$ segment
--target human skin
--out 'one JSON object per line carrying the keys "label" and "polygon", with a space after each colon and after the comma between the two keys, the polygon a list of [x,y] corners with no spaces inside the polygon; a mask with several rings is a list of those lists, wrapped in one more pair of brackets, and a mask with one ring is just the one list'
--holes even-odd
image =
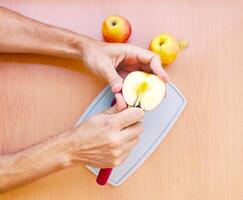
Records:
{"label": "human skin", "polygon": [[67,131],[38,144],[36,144],[18,152],[10,154],[0,154],[0,194],[15,187],[22,185],[59,170],[79,164],[87,164],[95,167],[104,168],[117,166],[126,159],[132,148],[138,143],[139,135],[143,130],[142,121],[144,113],[140,108],[128,108],[120,92],[122,88],[123,79],[130,71],[139,70],[154,73],[161,77],[164,81],[168,81],[168,75],[163,69],[161,65],[160,57],[150,51],[128,44],[113,44],[101,42],[83,35],[64,29],[45,24],[26,17],[13,11],[0,7],[0,53],[25,53],[49,55],[74,59],[78,59],[84,63],[87,68],[106,79],[111,86],[117,102],[115,106],[101,113],[95,115],[85,121],[78,127]]}

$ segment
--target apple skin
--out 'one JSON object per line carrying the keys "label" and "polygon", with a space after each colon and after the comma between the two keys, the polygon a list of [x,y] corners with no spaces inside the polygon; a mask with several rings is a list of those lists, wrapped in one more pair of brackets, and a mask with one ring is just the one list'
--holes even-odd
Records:
{"label": "apple skin", "polygon": [[128,20],[123,17],[113,15],[115,16],[110,16],[105,19],[102,25],[102,33],[105,40],[106,41],[112,43],[124,43],[128,40],[130,36],[132,31],[131,26]]}
{"label": "apple skin", "polygon": [[178,42],[175,37],[169,34],[165,33],[161,34],[160,34],[153,38],[151,42],[150,41],[149,49],[155,53],[159,54],[161,58],[162,64],[167,65],[171,64],[176,58],[179,52],[185,48],[187,47],[188,43],[185,41],[180,41]]}

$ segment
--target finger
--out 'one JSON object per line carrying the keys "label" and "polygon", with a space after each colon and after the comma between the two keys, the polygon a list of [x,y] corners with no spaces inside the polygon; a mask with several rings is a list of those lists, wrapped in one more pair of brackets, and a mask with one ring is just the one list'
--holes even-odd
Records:
{"label": "finger", "polygon": [[139,137],[137,137],[135,138],[123,145],[123,148],[122,146],[120,150],[117,151],[121,151],[121,155],[118,162],[120,164],[124,162],[128,157],[132,150],[139,142]]}
{"label": "finger", "polygon": [[162,66],[160,57],[156,54],[148,50],[138,47],[130,45],[126,45],[121,49],[127,56],[130,55],[136,55],[138,61],[143,64],[148,64],[150,67],[153,73],[157,75],[163,80],[166,82],[169,81],[169,77],[167,73],[163,68]]}
{"label": "finger", "polygon": [[[138,61],[142,63],[142,64],[146,64],[150,66],[150,68],[154,74],[158,75],[160,78],[166,82],[170,81],[169,80],[169,77],[167,73],[163,68],[161,62],[161,60],[159,56],[151,52],[151,51],[140,48],[136,50],[137,53],[136,53]],[[151,70],[147,70],[145,71],[149,71]]]}
{"label": "finger", "polygon": [[99,161],[95,161],[91,160],[92,161],[86,160],[88,161],[82,161],[84,160],[80,159],[80,163],[91,166],[97,168],[111,168],[114,166],[109,162],[104,162],[103,160]]}
{"label": "finger", "polygon": [[142,109],[134,107],[130,107],[118,113],[114,113],[112,117],[114,122],[120,129],[121,130],[133,124],[142,120],[144,115],[144,111]]}
{"label": "finger", "polygon": [[160,58],[159,56],[156,56],[152,57],[152,58],[150,62],[150,66],[154,74],[158,75],[160,78],[166,82],[170,81],[169,80],[169,77],[166,71],[163,69]]}
{"label": "finger", "polygon": [[[130,62],[131,58],[135,58],[134,57],[138,60],[137,61],[143,64],[149,64],[152,58],[155,54],[154,53],[150,51],[136,46],[130,45],[126,44],[128,45],[123,45],[120,49],[126,56],[126,58],[130,58],[130,59],[126,59],[129,61],[129,64],[131,64]],[[134,63],[134,60],[133,61]]]}
{"label": "finger", "polygon": [[139,136],[135,137],[122,145],[119,147],[118,151],[121,152],[121,155],[128,154],[129,154],[134,147],[139,143]]}
{"label": "finger", "polygon": [[108,81],[111,86],[111,89],[113,93],[117,93],[117,92],[121,91],[122,87],[122,83],[123,81],[121,77],[119,75],[115,68],[112,64],[109,65],[103,68],[103,72],[102,76]]}
{"label": "finger", "polygon": [[113,102],[112,100],[111,105],[112,107],[106,110],[105,113],[112,114],[119,112],[127,108],[127,105],[121,93],[116,93],[115,95],[115,99],[113,99]]}
{"label": "finger", "polygon": [[119,112],[127,108],[127,105],[121,93],[116,93],[115,96],[116,101],[115,108],[117,112]]}
{"label": "finger", "polygon": [[119,158],[118,164],[115,165],[115,167],[120,165],[121,164],[126,161],[129,155],[129,153],[128,153],[126,154],[125,154]]}
{"label": "finger", "polygon": [[120,136],[121,136],[120,140],[122,145],[124,143],[125,143],[137,137],[144,131],[143,124],[140,122],[138,122],[128,127],[121,131],[122,132]]}

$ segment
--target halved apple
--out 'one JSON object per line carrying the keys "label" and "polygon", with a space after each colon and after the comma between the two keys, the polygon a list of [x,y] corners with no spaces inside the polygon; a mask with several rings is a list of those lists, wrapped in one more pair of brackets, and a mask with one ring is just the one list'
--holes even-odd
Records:
{"label": "halved apple", "polygon": [[151,110],[158,106],[165,96],[166,90],[166,86],[165,84],[158,76],[140,71],[135,71],[128,74],[124,81],[122,90],[123,96],[126,102],[129,106],[140,107],[144,110],[147,111]]}

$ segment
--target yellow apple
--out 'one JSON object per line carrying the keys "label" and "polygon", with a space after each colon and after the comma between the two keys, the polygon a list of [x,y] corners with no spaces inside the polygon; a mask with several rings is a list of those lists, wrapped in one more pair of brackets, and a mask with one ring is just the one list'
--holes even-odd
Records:
{"label": "yellow apple", "polygon": [[107,42],[118,43],[122,43],[126,42],[129,38],[131,34],[131,26],[128,20],[123,17],[119,16],[108,16],[104,21],[102,25],[102,33],[104,38]]}
{"label": "yellow apple", "polygon": [[163,33],[165,34],[161,34],[157,35],[154,39],[153,38],[150,44],[149,49],[155,53],[159,54],[161,58],[162,64],[167,65],[172,63],[176,58],[179,52],[184,49],[188,46],[188,42],[186,41],[177,41],[176,38],[169,34]]}
{"label": "yellow apple", "polygon": [[147,111],[151,110],[158,106],[165,96],[166,90],[166,86],[164,82],[157,76],[153,74],[146,73],[141,71],[135,71],[128,74],[128,75],[125,79],[123,84],[122,93],[125,100],[128,105],[131,106],[137,107],[138,106],[144,110]]}

